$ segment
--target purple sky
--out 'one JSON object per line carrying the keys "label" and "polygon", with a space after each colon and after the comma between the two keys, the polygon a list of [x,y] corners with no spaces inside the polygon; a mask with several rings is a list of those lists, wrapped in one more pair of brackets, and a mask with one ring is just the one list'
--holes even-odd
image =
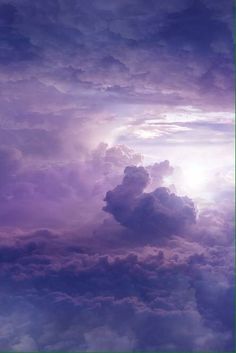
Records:
{"label": "purple sky", "polygon": [[42,0],[0,0],[0,202],[0,351],[57,352],[234,352],[234,179],[233,175],[234,115],[233,0]]}

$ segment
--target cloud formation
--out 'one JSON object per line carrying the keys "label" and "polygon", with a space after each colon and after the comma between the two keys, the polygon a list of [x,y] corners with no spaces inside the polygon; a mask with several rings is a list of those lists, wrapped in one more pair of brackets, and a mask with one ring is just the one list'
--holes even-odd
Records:
{"label": "cloud formation", "polygon": [[[116,220],[125,226],[139,233],[141,233],[148,238],[150,233],[156,235],[156,237],[167,237],[179,233],[184,230],[185,226],[194,223],[196,218],[196,213],[193,202],[187,197],[178,197],[166,187],[160,187],[149,193],[143,192],[149,181],[149,175],[145,168],[141,167],[126,167],[122,184],[118,185],[114,190],[110,191],[106,194],[105,200],[107,204],[104,208],[105,211],[112,214]],[[161,176],[161,167],[160,169],[160,174]]]}
{"label": "cloud formation", "polygon": [[[17,235],[9,245],[9,239],[3,237],[0,250],[1,266],[1,300],[4,304],[1,319],[0,343],[3,350],[50,351],[66,350],[71,351],[87,351],[103,349],[111,349],[115,351],[139,351],[143,350],[152,351],[161,350],[169,352],[187,349],[193,351],[231,351],[233,344],[233,252],[232,243],[225,246],[211,245],[207,246],[196,241],[187,241],[180,237],[171,240],[161,247],[151,246],[123,250],[119,255],[109,248],[97,249],[93,242],[86,246],[77,239],[43,230],[32,234]],[[14,292],[14,296],[9,296],[9,291]]]}
{"label": "cloud formation", "polygon": [[[233,0],[148,0],[43,0],[1,0],[0,5],[0,106],[0,326],[0,351],[59,352],[113,351],[118,352],[232,352],[234,348],[234,221],[232,163],[234,120]],[[181,193],[177,179],[178,170],[203,164],[209,168],[209,178],[200,196],[193,195],[188,188],[185,196]]]}
{"label": "cloud formation", "polygon": [[[114,187],[120,180],[124,167],[128,164],[140,164],[142,161],[142,156],[126,146],[119,145],[111,147],[104,143],[86,154],[83,161],[78,159],[72,162],[57,162],[48,161],[47,163],[30,165],[22,157],[22,153],[17,149],[4,147],[0,150],[1,162],[0,195],[2,205],[0,213],[1,215],[1,224],[7,226],[13,225],[30,228],[39,227],[57,227],[81,221],[86,222],[90,220],[99,213],[101,214],[102,202],[108,187]],[[61,219],[62,211],[66,217]]]}

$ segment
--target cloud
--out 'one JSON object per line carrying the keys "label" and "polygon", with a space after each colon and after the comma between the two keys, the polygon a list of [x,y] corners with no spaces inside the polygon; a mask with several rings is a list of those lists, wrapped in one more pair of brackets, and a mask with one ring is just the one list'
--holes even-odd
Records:
{"label": "cloud", "polygon": [[12,345],[12,349],[17,352],[19,352],[23,351],[28,352],[37,351],[37,347],[34,340],[29,336],[27,335],[20,337],[20,341],[15,344]]}
{"label": "cloud", "polygon": [[146,167],[151,179],[150,182],[150,186],[154,189],[158,187],[163,185],[164,181],[165,178],[170,176],[173,174],[174,170],[175,169],[171,166],[169,161],[167,160],[165,160],[159,163],[154,163],[153,165],[149,166]]}
{"label": "cloud", "polygon": [[[0,65],[1,110],[0,115],[0,250],[1,316],[0,349],[4,351],[160,351],[166,352],[183,351],[233,351],[234,343],[233,293],[234,289],[234,222],[232,190],[224,166],[229,164],[232,135],[233,87],[233,72],[232,1],[192,0],[152,1],[139,0],[83,1],[66,0],[50,1],[10,0],[0,2],[1,44]],[[195,206],[190,198],[180,196],[166,188],[166,178],[175,176],[174,165],[183,160],[195,162],[198,151],[201,160],[215,165],[216,159],[225,164],[208,187],[215,195],[196,215]]]}
{"label": "cloud", "polygon": [[[110,248],[97,249],[94,241],[87,247],[77,238],[42,230],[38,232],[17,236],[10,242],[6,236],[1,247],[1,270],[0,274],[2,286],[0,302],[4,303],[1,319],[0,343],[4,350],[14,350],[22,348],[40,351],[48,350],[53,351],[97,351],[104,350],[125,351],[129,350],[142,351],[182,351],[186,348],[190,351],[232,351],[233,343],[233,248],[229,246],[218,248],[216,244],[207,248],[197,243],[188,243],[181,237],[166,242],[164,246],[134,247],[116,255]],[[17,256],[11,256],[18,250]]]}
{"label": "cloud", "polygon": [[106,351],[123,352],[132,351],[134,347],[134,342],[131,337],[127,336],[120,336],[117,332],[113,331],[108,327],[103,327],[101,326],[85,334],[85,339],[87,347],[87,351],[89,352],[98,351]]}
{"label": "cloud", "polygon": [[0,178],[0,189],[10,180],[12,180],[19,169],[21,164],[21,156],[22,158],[20,151],[15,148],[11,148],[3,146],[0,146],[0,171],[1,169]]}
{"label": "cloud", "polygon": [[[122,184],[118,185],[114,190],[107,192],[105,199],[107,204],[103,210],[112,214],[116,220],[126,227],[143,234],[148,238],[149,234],[154,234],[157,238],[167,237],[174,234],[178,234],[183,231],[186,225],[195,223],[196,213],[193,202],[187,197],[178,197],[167,188],[163,187],[158,188],[152,192],[148,193],[143,192],[149,181],[149,175],[145,168],[141,167],[126,167]],[[159,164],[159,169],[161,169]]]}
{"label": "cloud", "polygon": [[[87,223],[93,219],[97,219],[103,215],[102,208],[104,196],[108,188],[113,188],[121,180],[124,167],[130,164],[138,165],[142,163],[142,156],[126,146],[120,145],[116,145],[111,147],[102,142],[96,149],[89,151],[83,153],[83,159],[78,157],[77,159],[70,161],[62,161],[53,160],[49,154],[42,160],[36,159],[33,165],[27,161],[23,153],[12,147],[2,147],[0,150],[0,161],[2,173],[0,179],[1,188],[0,195],[2,205],[0,213],[1,217],[0,223],[5,226],[10,225],[25,227],[56,227],[68,224],[77,223]],[[30,146],[29,150],[31,155],[36,153],[33,146],[38,150],[40,144],[44,143],[45,151],[52,144],[52,140],[43,139],[42,136],[35,136],[31,139],[27,139]],[[41,157],[44,153],[43,150],[40,150]],[[61,216],[62,212],[64,215],[63,220]]]}

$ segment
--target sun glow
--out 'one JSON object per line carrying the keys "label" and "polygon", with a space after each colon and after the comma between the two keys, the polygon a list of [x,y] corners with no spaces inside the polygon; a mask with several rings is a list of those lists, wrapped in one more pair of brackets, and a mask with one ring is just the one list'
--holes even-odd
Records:
{"label": "sun glow", "polygon": [[167,186],[174,185],[178,193],[181,194],[190,196],[194,198],[203,198],[201,197],[208,198],[209,196],[209,184],[211,177],[211,173],[209,169],[198,164],[186,163],[180,167],[182,168],[175,168],[174,174],[164,179]]}
{"label": "sun glow", "polygon": [[200,192],[204,189],[205,189],[206,185],[209,180],[209,178],[208,173],[206,169],[197,165],[189,165],[184,168],[182,176],[183,178],[183,183],[186,187],[186,189],[190,191],[195,193]]}

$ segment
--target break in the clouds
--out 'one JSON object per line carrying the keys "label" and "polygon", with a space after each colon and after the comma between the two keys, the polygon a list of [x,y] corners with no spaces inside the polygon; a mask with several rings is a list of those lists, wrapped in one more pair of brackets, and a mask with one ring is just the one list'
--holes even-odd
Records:
{"label": "break in the clouds", "polygon": [[121,0],[117,1],[91,0],[0,0],[0,279],[0,352],[59,352],[230,352],[234,351],[234,210],[233,145],[234,133],[233,0]]}

